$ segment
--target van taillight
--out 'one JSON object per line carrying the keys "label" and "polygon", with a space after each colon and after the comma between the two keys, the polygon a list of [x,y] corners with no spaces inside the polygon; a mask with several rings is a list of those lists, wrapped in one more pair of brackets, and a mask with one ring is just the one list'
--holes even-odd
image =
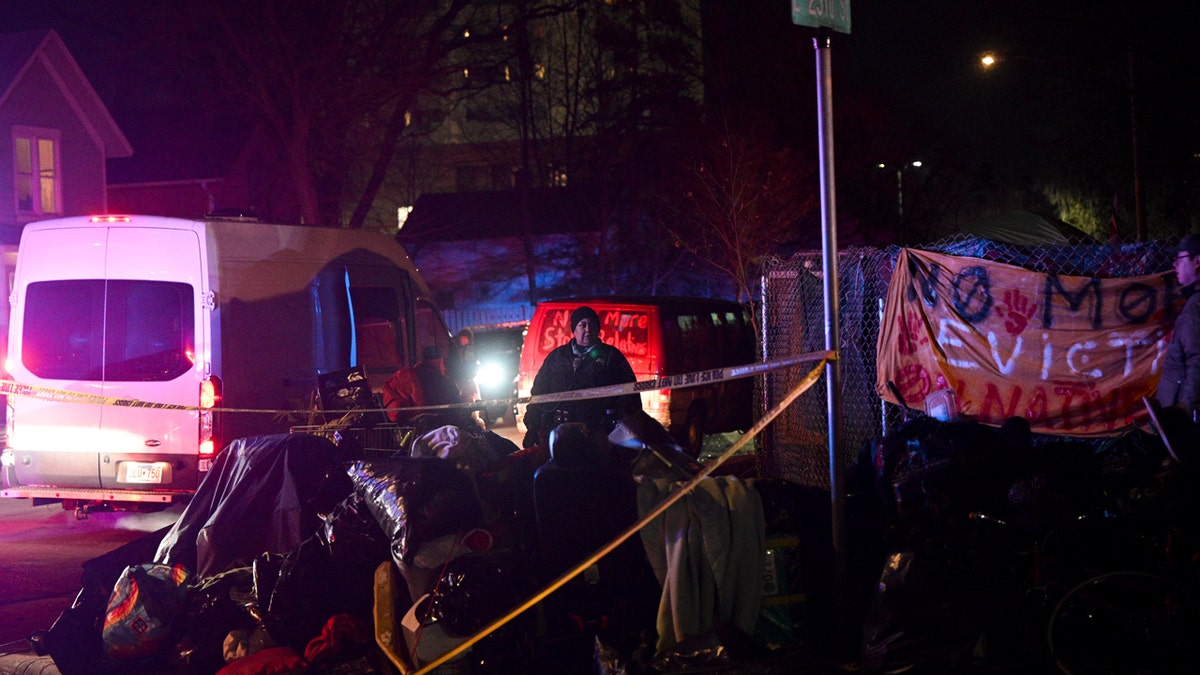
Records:
{"label": "van taillight", "polygon": [[213,377],[208,377],[201,382],[200,389],[199,404],[202,409],[211,409],[215,406],[220,397],[220,383],[219,378]]}
{"label": "van taillight", "polygon": [[669,407],[670,397],[670,390],[668,389],[649,392],[649,396],[646,402],[649,407],[656,409],[664,409]]}
{"label": "van taillight", "polygon": [[211,408],[215,407],[221,397],[221,384],[218,377],[208,377],[201,382],[199,399],[201,411],[199,417],[199,437],[198,442],[199,454],[203,456],[211,456],[215,454],[217,447],[214,431],[213,414]]}
{"label": "van taillight", "polygon": [[646,413],[665,427],[669,428],[670,420],[670,396],[671,392],[668,388],[663,390],[643,392],[643,403]]}
{"label": "van taillight", "polygon": [[127,222],[131,222],[131,218],[129,216],[107,215],[101,216],[92,216],[89,220],[94,223],[106,223]]}

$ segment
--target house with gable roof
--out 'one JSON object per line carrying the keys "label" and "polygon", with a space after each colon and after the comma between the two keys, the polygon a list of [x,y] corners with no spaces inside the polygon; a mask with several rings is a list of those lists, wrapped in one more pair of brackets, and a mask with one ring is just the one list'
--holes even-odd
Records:
{"label": "house with gable roof", "polygon": [[[7,353],[9,287],[21,231],[25,223],[55,217],[105,212],[107,208],[106,160],[131,156],[132,147],[54,29],[0,34],[0,299],[0,355]],[[4,413],[4,402],[0,396],[0,420]]]}
{"label": "house with gable roof", "polygon": [[106,160],[132,156],[133,149],[56,31],[50,29],[0,34],[0,244],[16,245],[24,223],[61,216],[100,213],[107,211]]}

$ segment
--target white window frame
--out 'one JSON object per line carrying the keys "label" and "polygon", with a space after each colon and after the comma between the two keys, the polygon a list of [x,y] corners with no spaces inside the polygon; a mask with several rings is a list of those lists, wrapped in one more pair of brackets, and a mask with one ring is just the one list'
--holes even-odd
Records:
{"label": "white window frame", "polygon": [[[14,126],[12,130],[13,164],[13,191],[14,209],[18,214],[36,216],[62,214],[62,187],[61,134],[60,130],[22,126]],[[27,141],[29,146],[29,172],[20,171],[21,162],[18,156],[18,139]],[[47,141],[53,144],[51,162],[47,172],[44,176],[42,167],[43,155],[42,143]],[[29,180],[30,205],[24,209],[20,199],[22,179]],[[44,183],[48,179],[50,183],[49,188],[52,193],[47,200],[43,198]]]}

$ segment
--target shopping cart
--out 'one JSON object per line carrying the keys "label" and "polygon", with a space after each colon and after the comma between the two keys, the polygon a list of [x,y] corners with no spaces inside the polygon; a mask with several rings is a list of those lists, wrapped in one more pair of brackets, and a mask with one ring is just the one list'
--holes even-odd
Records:
{"label": "shopping cart", "polygon": [[291,426],[290,432],[310,434],[324,437],[353,454],[360,453],[365,456],[378,455],[390,455],[409,446],[413,432],[413,426],[399,425],[387,421],[377,396],[372,392],[364,368],[357,368],[318,375],[318,389],[312,394],[309,417],[306,424]]}

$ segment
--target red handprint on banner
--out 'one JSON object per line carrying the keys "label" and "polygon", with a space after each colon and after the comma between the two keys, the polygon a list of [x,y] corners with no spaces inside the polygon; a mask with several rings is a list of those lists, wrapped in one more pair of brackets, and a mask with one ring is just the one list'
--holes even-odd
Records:
{"label": "red handprint on banner", "polygon": [[914,363],[902,366],[896,374],[894,381],[898,388],[903,401],[897,401],[906,405],[920,404],[931,391],[929,374],[921,364]]}
{"label": "red handprint on banner", "polygon": [[902,355],[910,355],[916,353],[921,345],[927,344],[929,340],[922,330],[922,322],[916,312],[910,310],[905,312],[896,319],[899,325],[898,350]]}
{"label": "red handprint on banner", "polygon": [[1030,320],[1037,311],[1037,304],[1024,294],[1019,291],[1009,289],[1004,292],[1002,303],[996,306],[996,313],[1005,319],[1005,329],[1008,334],[1015,336],[1024,331]]}

